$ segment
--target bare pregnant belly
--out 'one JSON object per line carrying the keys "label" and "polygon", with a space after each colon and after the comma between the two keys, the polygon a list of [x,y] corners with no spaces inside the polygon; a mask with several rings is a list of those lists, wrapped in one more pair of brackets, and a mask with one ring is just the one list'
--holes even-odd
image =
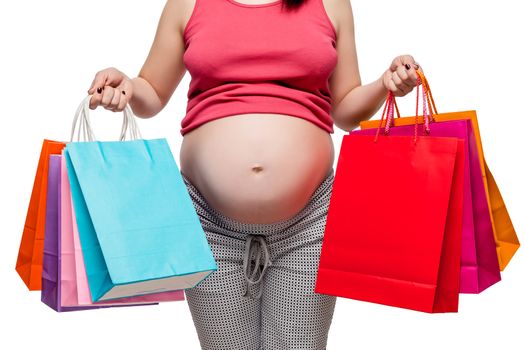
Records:
{"label": "bare pregnant belly", "polygon": [[180,170],[202,194],[211,207],[225,215],[237,221],[248,223],[272,223],[289,219],[303,209],[315,190],[325,178],[333,166],[334,158],[334,148],[330,134],[308,121],[297,117],[277,114],[243,114],[216,119],[203,125],[184,135],[180,153]]}

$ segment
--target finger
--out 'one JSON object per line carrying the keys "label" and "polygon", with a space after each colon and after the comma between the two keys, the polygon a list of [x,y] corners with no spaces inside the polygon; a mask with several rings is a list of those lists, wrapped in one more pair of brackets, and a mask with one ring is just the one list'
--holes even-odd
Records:
{"label": "finger", "polygon": [[399,66],[396,70],[395,72],[404,84],[408,86],[412,85],[412,83],[409,75],[407,71],[412,71],[411,67],[409,70],[404,66]]}
{"label": "finger", "polygon": [[405,71],[407,72],[408,78],[404,80],[405,83],[410,86],[413,87],[417,86],[418,78],[418,74],[417,74],[415,66],[410,69]]}
{"label": "finger", "polygon": [[88,94],[93,94],[96,90],[102,83],[101,74],[101,72],[97,72],[99,73],[96,73],[94,78],[88,90]]}
{"label": "finger", "polygon": [[109,110],[115,111],[115,110],[118,106],[120,102],[121,96],[121,91],[119,88],[115,88],[114,90],[114,94],[108,107]]}
{"label": "finger", "polygon": [[411,86],[409,86],[405,84],[401,84],[399,87],[399,91],[400,89],[404,95],[406,95],[413,90],[413,87]]}
{"label": "finger", "polygon": [[91,96],[89,104],[89,108],[93,110],[94,110],[100,105],[102,98],[102,94],[104,90],[104,88],[98,88]]}
{"label": "finger", "polygon": [[115,68],[110,68],[109,67],[107,77],[106,75],[105,85],[108,85],[114,88],[118,87],[122,82],[123,78],[123,73],[122,73],[118,70]]}
{"label": "finger", "polygon": [[392,62],[389,69],[392,71],[392,72],[396,70],[399,65],[402,65],[401,58],[401,56],[397,56]]}
{"label": "finger", "polygon": [[101,105],[105,107],[107,110],[114,95],[114,88],[110,87],[111,86],[106,86],[102,94],[102,96]]}
{"label": "finger", "polygon": [[386,83],[388,89],[395,94],[396,93],[399,91],[396,85],[392,79],[391,79],[387,81],[387,85]]}
{"label": "finger", "polygon": [[107,78],[108,71],[107,70],[103,70],[96,73],[95,77],[88,91],[88,94],[93,94],[99,89],[104,87],[105,86],[105,82]]}
{"label": "finger", "polygon": [[400,66],[404,66],[404,65],[409,63],[410,64],[414,63],[414,59],[413,58],[411,55],[400,55],[402,56],[397,56],[393,61],[390,67],[390,70],[394,71]]}
{"label": "finger", "polygon": [[398,74],[398,70],[392,74],[392,79],[399,90],[404,94],[405,94],[410,91],[410,87],[405,84],[399,76]]}
{"label": "finger", "polygon": [[403,55],[399,57],[402,65],[404,66],[408,65],[412,66],[415,64],[415,60],[414,60],[413,56],[409,55]]}
{"label": "finger", "polygon": [[[401,59],[402,64],[399,68],[401,67],[406,70],[407,73],[409,73],[409,71],[413,71],[417,69],[419,67],[418,66],[414,59],[411,55],[403,55]],[[406,78],[402,76],[403,80],[406,80]]]}
{"label": "finger", "polygon": [[392,73],[391,78],[395,84],[396,86],[400,86],[403,83],[401,78],[399,76],[397,71],[396,71]]}
{"label": "finger", "polygon": [[90,94],[94,93],[97,88],[103,87],[108,85],[112,87],[117,87],[122,81],[123,75],[120,71],[112,67],[98,72],[95,76],[95,78],[88,92]]}
{"label": "finger", "polygon": [[127,103],[127,99],[126,95],[122,94],[121,95],[121,96],[119,104],[116,109],[118,111],[123,111]]}
{"label": "finger", "polygon": [[407,87],[401,85],[397,85],[397,89],[398,89],[399,96],[405,96],[409,91]]}

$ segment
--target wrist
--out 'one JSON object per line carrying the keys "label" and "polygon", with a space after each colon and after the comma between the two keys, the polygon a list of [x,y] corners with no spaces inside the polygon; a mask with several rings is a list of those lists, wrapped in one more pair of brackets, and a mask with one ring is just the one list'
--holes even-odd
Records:
{"label": "wrist", "polygon": [[376,83],[379,85],[379,88],[381,96],[385,99],[387,97],[389,90],[387,87],[387,79],[389,70],[386,70],[377,81]]}

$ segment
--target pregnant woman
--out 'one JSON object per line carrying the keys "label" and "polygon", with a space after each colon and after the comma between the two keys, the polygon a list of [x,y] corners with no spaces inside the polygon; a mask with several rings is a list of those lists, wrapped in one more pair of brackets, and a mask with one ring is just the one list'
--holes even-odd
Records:
{"label": "pregnant woman", "polygon": [[418,65],[410,55],[398,56],[377,80],[367,85],[361,85],[355,45],[353,17],[349,0],[168,0],[163,10],[149,55],[138,76],[132,79],[113,67],[97,72],[88,93],[92,95],[90,109],[100,106],[113,111],[122,111],[128,102],[137,117],[148,118],[156,115],[165,107],[187,70],[191,74],[186,115],[181,121],[182,146],[180,153],[180,169],[219,268],[195,287],[186,290],[187,300],[202,350],[246,350],[325,349],[337,297],[313,292],[334,176],[334,149],[331,137],[334,125],[345,131],[355,129],[360,121],[370,119],[384,102],[389,89],[397,96],[404,96],[416,86]]}

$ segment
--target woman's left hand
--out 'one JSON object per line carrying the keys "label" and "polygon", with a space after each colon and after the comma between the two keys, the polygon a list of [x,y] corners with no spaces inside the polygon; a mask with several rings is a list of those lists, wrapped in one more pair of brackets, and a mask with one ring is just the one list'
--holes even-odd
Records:
{"label": "woman's left hand", "polygon": [[404,96],[413,90],[417,85],[418,76],[416,70],[418,69],[423,72],[419,65],[411,55],[401,55],[394,59],[390,67],[382,76],[382,81],[386,89],[392,92],[395,96],[400,97]]}

